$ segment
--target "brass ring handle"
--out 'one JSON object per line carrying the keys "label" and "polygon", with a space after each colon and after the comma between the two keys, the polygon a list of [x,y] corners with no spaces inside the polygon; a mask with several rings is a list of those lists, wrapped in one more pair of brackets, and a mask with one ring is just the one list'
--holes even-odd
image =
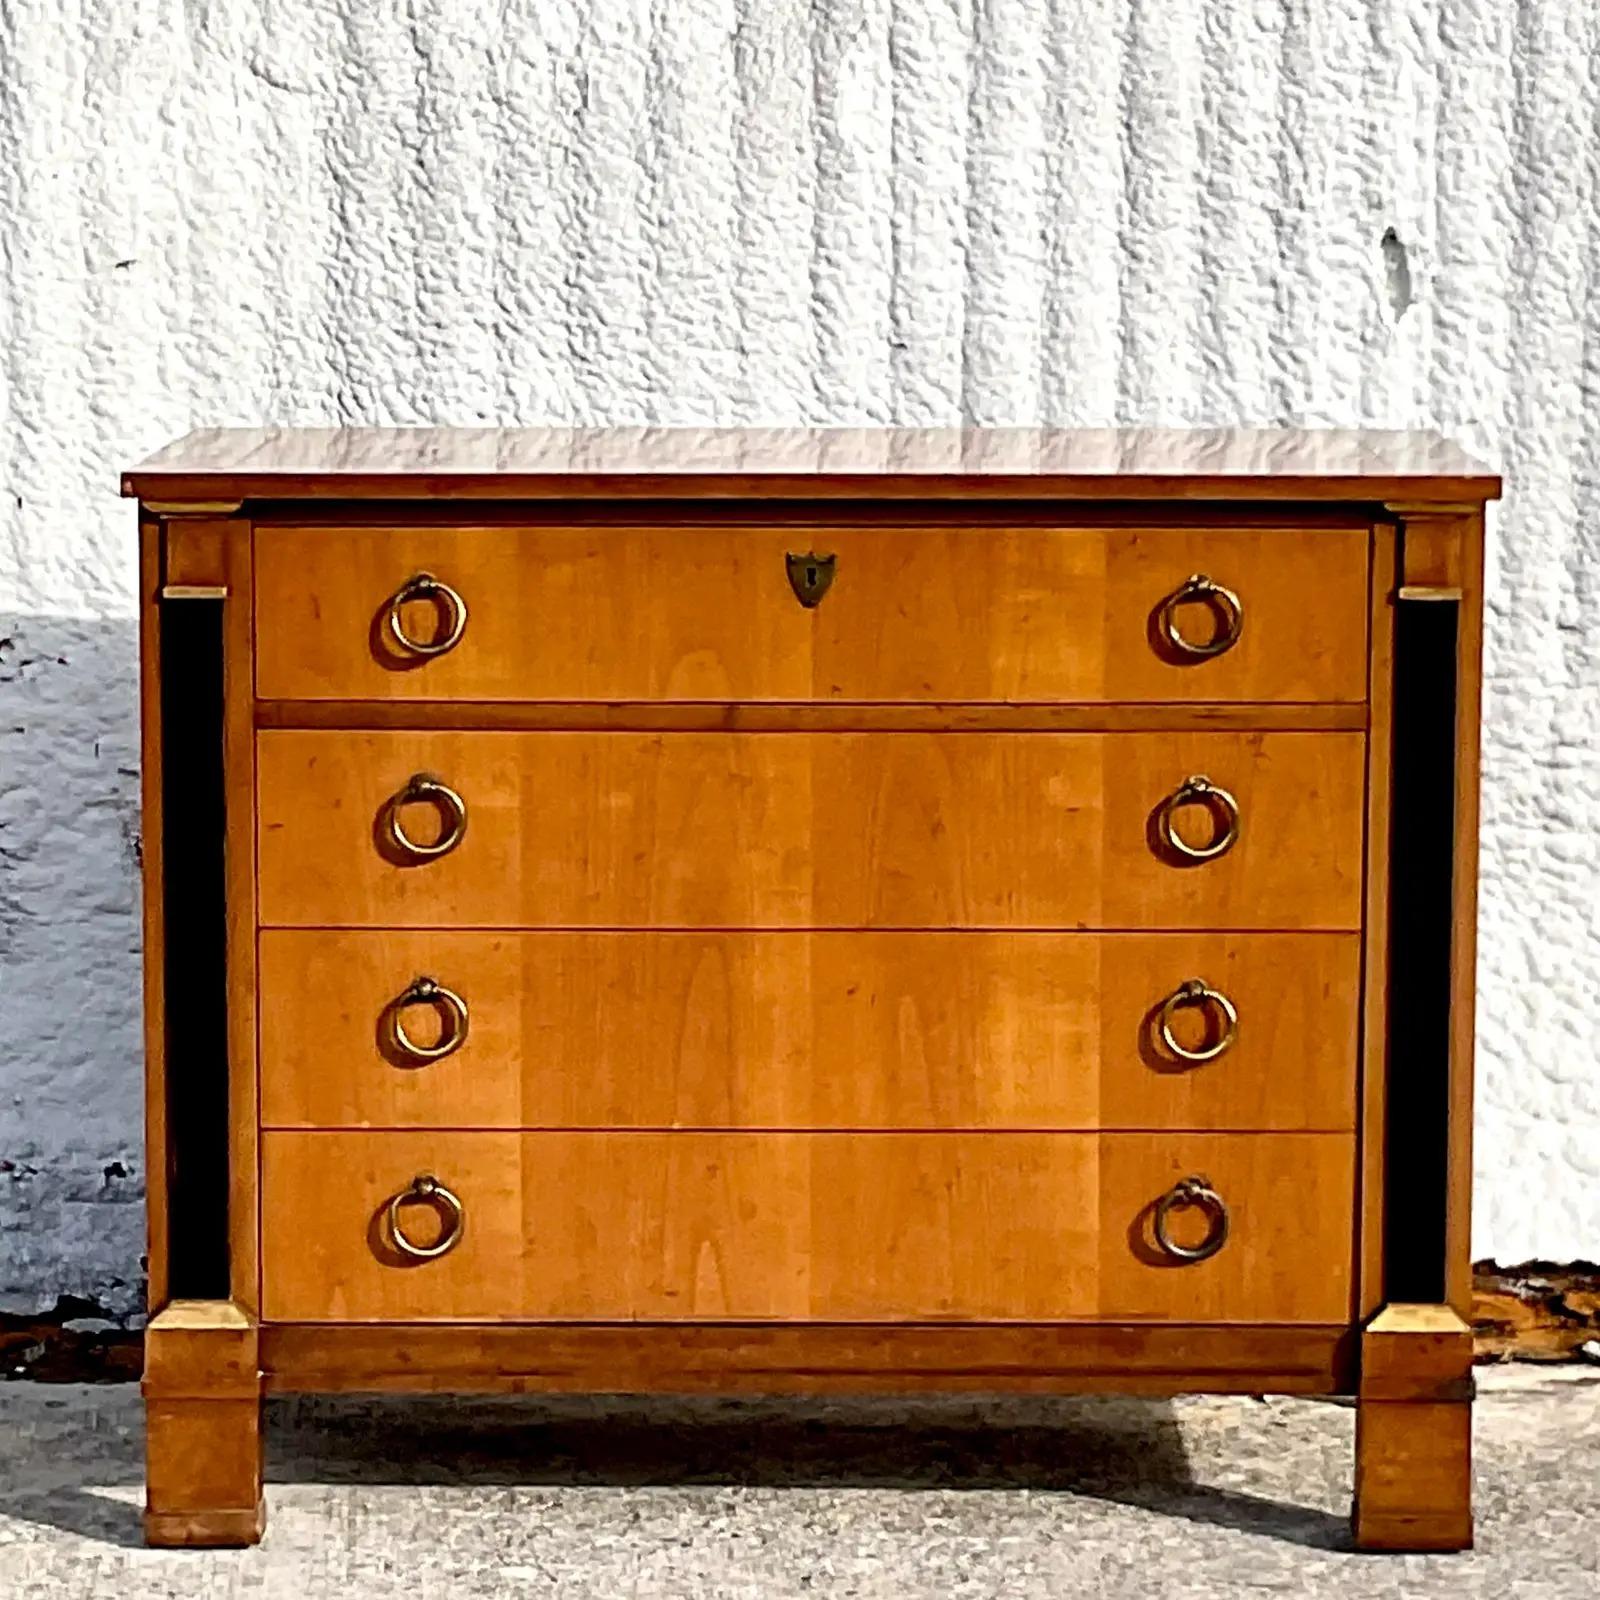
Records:
{"label": "brass ring handle", "polygon": [[[1203,659],[1220,655],[1237,643],[1243,626],[1243,605],[1237,594],[1204,574],[1197,573],[1190,576],[1161,606],[1160,623],[1165,639],[1176,652],[1192,658]],[[1214,637],[1206,643],[1196,643],[1185,636],[1178,625],[1176,614],[1178,606],[1199,601],[1209,604],[1220,614],[1221,625]]]}
{"label": "brass ring handle", "polygon": [[[1226,1243],[1229,1235],[1230,1219],[1226,1204],[1204,1176],[1189,1176],[1180,1181],[1156,1202],[1153,1226],[1156,1241],[1163,1252],[1173,1259],[1190,1263],[1203,1261],[1218,1253]],[[1198,1206],[1208,1214],[1210,1221],[1207,1234],[1200,1244],[1191,1247],[1176,1243],[1167,1232],[1168,1219],[1173,1210]]]}
{"label": "brass ring handle", "polygon": [[[432,860],[447,854],[460,843],[466,830],[467,816],[466,804],[459,794],[432,774],[417,773],[389,800],[387,808],[387,830],[395,846],[406,855],[418,860]],[[401,825],[400,812],[404,805],[421,801],[437,801],[448,817],[448,825],[438,840],[432,844],[422,844],[410,837]]]}
{"label": "brass ring handle", "polygon": [[[1184,780],[1163,802],[1158,813],[1158,822],[1161,838],[1168,848],[1193,863],[1213,860],[1225,854],[1239,838],[1241,819],[1238,802],[1229,791],[1212,783],[1203,775],[1192,775]],[[1175,812],[1188,806],[1202,806],[1214,812],[1221,811],[1226,823],[1209,845],[1192,846],[1179,835],[1174,825]]]}
{"label": "brass ring handle", "polygon": [[[1225,994],[1212,988],[1198,977],[1184,981],[1164,1002],[1158,1015],[1158,1028],[1162,1042],[1172,1057],[1194,1064],[1201,1064],[1215,1060],[1226,1052],[1234,1043],[1238,1032],[1238,1012]],[[1213,1005],[1222,1015],[1224,1023],[1223,1031],[1216,1043],[1199,1050],[1191,1050],[1181,1045],[1173,1034],[1171,1023],[1176,1011],[1185,1006],[1203,1007]]]}
{"label": "brass ring handle", "polygon": [[[464,1233],[465,1220],[463,1203],[452,1191],[431,1175],[418,1175],[409,1186],[390,1199],[386,1211],[386,1219],[392,1242],[401,1253],[415,1260],[431,1260],[444,1256],[459,1243]],[[435,1206],[445,1219],[445,1229],[438,1241],[430,1246],[419,1245],[406,1234],[400,1220],[400,1209],[406,1202],[421,1202]]]}
{"label": "brass ring handle", "polygon": [[[429,977],[420,976],[387,1007],[391,1035],[398,1051],[413,1059],[427,1063],[443,1059],[458,1050],[466,1041],[469,1023],[468,1007],[462,997]],[[408,1035],[403,1024],[403,1013],[407,1008],[419,1005],[442,1007],[449,1017],[439,1042],[431,1046],[420,1045]]]}
{"label": "brass ring handle", "polygon": [[[406,654],[422,657],[434,657],[448,652],[460,641],[467,623],[467,607],[462,595],[429,572],[419,572],[403,583],[387,603],[387,624],[390,635],[397,647]],[[443,636],[430,642],[414,638],[405,631],[401,618],[401,607],[409,601],[436,597],[443,602],[448,622]]]}

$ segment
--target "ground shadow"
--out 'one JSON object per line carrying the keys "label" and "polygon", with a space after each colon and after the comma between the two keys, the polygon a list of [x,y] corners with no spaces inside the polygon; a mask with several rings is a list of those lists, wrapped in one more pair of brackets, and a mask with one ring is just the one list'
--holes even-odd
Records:
{"label": "ground shadow", "polygon": [[[443,1396],[287,1397],[267,1404],[267,1477],[270,1484],[516,1485],[605,1487],[726,1486],[964,1491],[1011,1490],[1078,1495],[1317,1548],[1348,1548],[1347,1521],[1326,1511],[1197,1480],[1171,1403],[1123,1397],[744,1400],[666,1397],[534,1397],[510,1399]],[[0,1514],[119,1547],[141,1543],[139,1497],[103,1494],[142,1484],[142,1417],[136,1390],[77,1390],[78,1402],[25,1400],[0,1466]],[[27,1413],[66,1404],[54,1418]]]}
{"label": "ground shadow", "polygon": [[1345,1517],[1195,1480],[1177,1417],[1169,1402],[1118,1396],[984,1399],[723,1400],[698,1398],[550,1397],[513,1401],[432,1396],[399,1398],[293,1398],[271,1406],[268,1477],[279,1482],[578,1486],[726,1486],[1039,1491],[1081,1495],[1320,1548],[1349,1546]]}
{"label": "ground shadow", "polygon": [[10,1518],[109,1545],[130,1548],[142,1545],[141,1503],[143,1475],[143,1415],[135,1384],[77,1386],[33,1383],[0,1384],[0,1524]]}

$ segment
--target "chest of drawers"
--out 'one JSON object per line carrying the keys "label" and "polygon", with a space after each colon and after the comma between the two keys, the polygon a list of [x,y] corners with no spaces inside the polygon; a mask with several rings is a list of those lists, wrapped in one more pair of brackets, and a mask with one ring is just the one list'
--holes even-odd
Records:
{"label": "chest of drawers", "polygon": [[1470,1541],[1468,1222],[1478,672],[1484,504],[1499,483],[1438,437],[1384,433],[262,431],[194,433],[124,476],[141,503],[151,1324],[147,1335],[148,1536],[154,1543],[245,1543],[262,1531],[259,1407],[263,1390],[1285,1392],[1358,1396],[1355,1540],[1368,1548],[1456,1548]]}

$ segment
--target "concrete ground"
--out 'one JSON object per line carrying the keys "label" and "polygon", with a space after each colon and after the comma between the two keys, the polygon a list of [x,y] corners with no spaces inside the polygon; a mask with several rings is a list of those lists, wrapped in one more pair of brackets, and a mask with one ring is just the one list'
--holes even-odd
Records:
{"label": "concrete ground", "polygon": [[1368,1597],[1493,1596],[1500,1600],[1600,1596],[1600,1375],[1584,1369],[1503,1368],[1484,1373],[1478,1410],[1478,1550],[1458,1557],[1358,1557],[1347,1545],[1353,1411],[1341,1403],[1250,1399],[754,1403],[621,1400],[295,1399],[269,1405],[269,1531],[256,1551],[150,1552],[139,1545],[141,1412],[134,1388],[12,1384],[0,1389],[0,1598],[73,1596],[338,1597],[619,1596],[1150,1597],[1154,1600],[1261,1593]]}

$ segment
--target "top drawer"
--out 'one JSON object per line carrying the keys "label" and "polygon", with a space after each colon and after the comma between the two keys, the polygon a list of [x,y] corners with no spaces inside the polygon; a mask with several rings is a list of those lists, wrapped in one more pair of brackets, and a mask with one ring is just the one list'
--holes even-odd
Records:
{"label": "top drawer", "polygon": [[[371,527],[262,525],[255,532],[257,694],[266,699],[550,701],[1007,702],[1361,702],[1367,694],[1368,528],[679,526]],[[441,591],[391,607],[391,598],[417,573],[431,574],[460,598]],[[1227,591],[1166,606],[1199,573]]]}

